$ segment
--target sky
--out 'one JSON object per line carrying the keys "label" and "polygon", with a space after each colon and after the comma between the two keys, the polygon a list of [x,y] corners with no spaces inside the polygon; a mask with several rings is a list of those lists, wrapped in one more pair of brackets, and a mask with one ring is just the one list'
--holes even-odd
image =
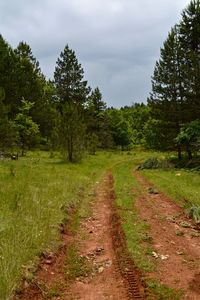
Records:
{"label": "sky", "polygon": [[93,89],[98,86],[103,96],[103,100],[110,106],[119,107],[132,104],[136,102],[145,102],[151,90],[151,79],[156,61],[159,57],[161,48],[170,30],[181,18],[181,12],[188,4],[190,0],[0,0],[0,33],[14,49],[21,40],[29,44],[34,55],[38,60],[43,73],[48,78],[53,78],[56,62],[66,44],[75,51],[76,55],[84,70],[85,78]]}

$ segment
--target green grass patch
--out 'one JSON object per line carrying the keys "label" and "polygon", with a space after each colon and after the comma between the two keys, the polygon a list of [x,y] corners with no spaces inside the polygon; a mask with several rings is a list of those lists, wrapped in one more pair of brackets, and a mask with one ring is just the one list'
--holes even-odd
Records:
{"label": "green grass patch", "polygon": [[150,279],[146,280],[147,287],[150,293],[150,296],[147,296],[147,300],[157,299],[158,300],[181,300],[183,295],[183,291],[179,290],[175,290],[165,285],[160,283],[158,280],[154,279]]}
{"label": "green grass patch", "polygon": [[[143,274],[156,270],[156,262],[152,258],[152,253],[154,250],[152,247],[152,238],[150,234],[148,222],[142,221],[134,205],[136,199],[143,191],[141,186],[132,175],[132,170],[142,162],[147,153],[138,153],[134,160],[121,163],[117,165],[113,168],[114,181],[114,185],[116,197],[116,206],[122,221],[122,225],[126,238],[128,250],[134,261],[137,267],[141,270]],[[177,291],[162,284],[158,281],[154,279],[144,279],[146,283],[150,296],[146,299],[156,299],[169,300],[173,299],[177,300],[181,299],[182,293],[181,291]]]}
{"label": "green grass patch", "polygon": [[67,208],[79,208],[79,213],[73,220],[72,228],[74,232],[78,229],[79,218],[86,217],[89,213],[89,206],[86,205],[91,199],[90,195],[96,182],[100,177],[104,171],[110,167],[118,161],[130,159],[131,155],[111,152],[99,153],[94,156],[89,156],[83,160],[80,164],[71,164],[63,163],[57,154],[52,156],[47,152],[28,152],[26,157],[13,162],[6,160],[0,162],[0,266],[0,299],[10,299],[14,291],[17,287],[23,275],[26,266],[34,263],[36,256],[46,249],[55,250],[59,244],[59,225],[66,217]]}
{"label": "green grass patch", "polygon": [[152,260],[149,254],[151,251],[151,238],[149,235],[149,227],[147,223],[142,221],[141,220],[134,206],[134,202],[136,199],[136,194],[134,197],[134,193],[141,192],[141,187],[132,175],[132,171],[137,164],[139,158],[136,158],[136,160],[127,162],[120,164],[113,168],[114,183],[114,187],[116,196],[116,205],[119,211],[120,216],[122,221],[122,226],[126,237],[128,250],[137,266],[140,270],[149,271],[154,269],[154,264],[153,266]]}
{"label": "green grass patch", "polygon": [[67,253],[65,265],[65,276],[67,281],[72,281],[76,279],[77,278],[83,277],[87,277],[92,271],[92,268],[86,258],[81,256],[80,255],[75,245],[70,245],[68,249],[67,248]]}
{"label": "green grass patch", "polygon": [[162,170],[148,170],[142,171],[143,175],[152,182],[163,192],[164,192],[170,196],[180,205],[185,208],[189,208],[193,205],[200,206],[200,174],[188,171],[174,169],[169,171],[165,170],[166,171]]}

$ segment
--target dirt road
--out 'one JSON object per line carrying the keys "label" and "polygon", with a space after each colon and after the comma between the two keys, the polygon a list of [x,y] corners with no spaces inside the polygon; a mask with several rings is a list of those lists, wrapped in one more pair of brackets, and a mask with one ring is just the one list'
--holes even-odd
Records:
{"label": "dirt road", "polygon": [[[110,300],[145,299],[149,291],[143,287],[140,273],[135,266],[127,251],[126,242],[122,229],[121,222],[114,205],[113,179],[111,172],[107,172],[100,182],[96,184],[94,199],[91,203],[91,216],[87,218],[82,218],[79,230],[75,235],[70,233],[67,226],[63,228],[61,233],[62,245],[57,253],[44,253],[35,278],[31,283],[24,281],[23,291],[13,299],[30,300],[52,299],[63,300]],[[199,234],[191,220],[187,219],[183,210],[161,192],[155,193],[149,192],[154,187],[144,179],[139,172],[134,172],[135,177],[143,188],[143,193],[138,193],[135,206],[142,220],[150,224],[150,234],[152,239],[153,255],[156,262],[156,271],[143,274],[148,278],[156,278],[162,283],[174,289],[182,289],[184,293],[181,299],[186,300],[200,300],[200,251]],[[83,273],[76,276],[71,280],[65,276],[67,271],[66,258],[72,244],[76,246],[78,253],[77,261],[85,263],[87,268]]]}
{"label": "dirt road", "polygon": [[[43,299],[72,300],[78,299],[87,300],[105,300],[111,299],[116,300],[139,299],[143,299],[144,290],[140,281],[139,275],[127,253],[125,242],[119,219],[113,207],[114,194],[113,193],[113,181],[111,172],[107,172],[101,181],[96,185],[95,198],[91,206],[92,212],[91,217],[82,220],[80,226],[79,232],[73,237],[68,231],[63,230],[62,235],[62,241],[63,245],[60,250],[56,255],[48,253],[42,260],[36,278],[32,284],[25,283],[24,289],[22,294],[17,296],[15,299],[22,299],[39,300]],[[75,280],[68,282],[65,275],[66,270],[65,265],[66,254],[70,245],[75,244],[79,250],[79,256],[87,262],[90,270],[85,276],[77,277]]]}
{"label": "dirt road", "polygon": [[184,210],[177,205],[168,197],[159,191],[154,194],[155,187],[150,183],[138,172],[134,172],[134,175],[142,186],[144,191],[144,193],[137,198],[136,207],[142,219],[146,221],[150,226],[150,234],[152,238],[152,245],[154,249],[154,253],[153,254],[157,264],[156,272],[149,274],[149,277],[158,278],[163,284],[176,289],[181,289],[185,292],[181,299],[186,300],[200,300],[200,238],[199,231],[195,230],[195,226],[191,219],[187,218]]}

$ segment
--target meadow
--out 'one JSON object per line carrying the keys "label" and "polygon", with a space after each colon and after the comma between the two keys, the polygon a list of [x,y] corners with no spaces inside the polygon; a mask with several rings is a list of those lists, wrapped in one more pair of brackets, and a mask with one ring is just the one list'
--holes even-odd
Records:
{"label": "meadow", "polygon": [[[153,155],[149,152],[140,151],[128,152],[99,152],[95,155],[85,157],[81,163],[77,164],[64,163],[56,152],[52,158],[49,152],[28,152],[26,156],[16,161],[4,160],[0,161],[0,283],[0,299],[11,299],[14,291],[18,289],[21,279],[26,277],[26,281],[31,281],[40,256],[43,251],[54,251],[60,246],[59,236],[60,224],[71,217],[65,213],[72,208],[79,209],[81,217],[86,217],[88,205],[92,200],[94,187],[105,171],[109,169],[113,171],[116,202],[122,221],[122,225],[126,236],[128,249],[139,268],[145,271],[154,270],[153,266],[148,253],[152,251],[148,233],[148,225],[142,221],[133,209],[134,201],[142,189],[140,185],[132,175],[135,168],[148,157]],[[187,207],[193,204],[200,205],[199,173],[193,173],[183,170],[158,170],[145,170],[141,173],[155,184],[157,188],[165,192],[181,205]],[[84,207],[79,204],[86,203]]]}
{"label": "meadow", "polygon": [[37,258],[45,249],[54,250],[59,246],[59,225],[63,220],[67,218],[66,213],[67,208],[76,208],[83,199],[90,200],[90,195],[95,183],[101,176],[104,171],[119,160],[126,159],[126,155],[122,156],[117,153],[100,153],[94,156],[89,156],[79,164],[68,164],[63,162],[57,154],[52,159],[49,152],[29,152],[25,157],[15,161],[4,160],[0,162],[0,265],[0,299],[9,299],[18,286],[22,277],[26,277],[26,280],[31,281],[33,275],[34,269],[37,264]]}

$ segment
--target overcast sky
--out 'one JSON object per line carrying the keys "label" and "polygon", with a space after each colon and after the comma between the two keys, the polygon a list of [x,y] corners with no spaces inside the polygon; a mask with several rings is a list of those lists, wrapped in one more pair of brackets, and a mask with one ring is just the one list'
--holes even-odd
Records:
{"label": "overcast sky", "polygon": [[92,88],[99,86],[105,100],[109,106],[119,107],[136,102],[145,102],[151,89],[151,78],[156,60],[159,58],[159,51],[171,27],[180,20],[182,11],[190,0],[0,0],[0,32],[10,45],[16,47],[19,42],[23,40],[31,46],[34,56],[39,60],[41,68],[47,78],[53,78],[56,60],[67,43],[75,51],[78,59],[84,69],[86,79]]}

